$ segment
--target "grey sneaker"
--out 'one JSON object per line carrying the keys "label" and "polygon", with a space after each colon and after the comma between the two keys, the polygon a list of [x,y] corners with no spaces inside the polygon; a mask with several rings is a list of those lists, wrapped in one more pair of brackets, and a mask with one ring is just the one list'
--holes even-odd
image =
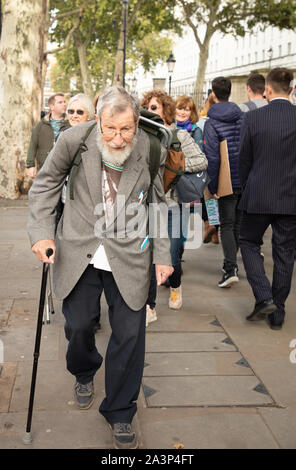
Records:
{"label": "grey sneaker", "polygon": [[111,425],[113,436],[113,444],[116,449],[137,449],[138,445],[137,437],[135,431],[134,432],[130,423],[116,423]]}
{"label": "grey sneaker", "polygon": [[77,404],[80,409],[86,409],[90,408],[94,400],[94,390],[93,381],[90,382],[86,384],[82,384],[76,381],[74,388],[74,396]]}

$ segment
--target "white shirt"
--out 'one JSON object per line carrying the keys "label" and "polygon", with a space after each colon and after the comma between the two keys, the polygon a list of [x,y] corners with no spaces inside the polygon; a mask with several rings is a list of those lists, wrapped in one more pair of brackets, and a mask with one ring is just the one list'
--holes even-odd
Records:
{"label": "white shirt", "polygon": [[107,271],[112,272],[103,244],[101,243],[95,253],[91,261],[90,260],[90,264],[93,264],[95,268]]}
{"label": "white shirt", "polygon": [[[104,211],[105,215],[106,225],[107,226],[111,223],[112,219],[113,209],[114,202],[111,196],[111,188],[113,193],[117,193],[117,186],[113,180],[108,180],[106,172],[105,167],[103,167],[102,172],[102,179],[103,197]],[[97,249],[90,263],[94,265],[95,268],[107,271],[112,272],[103,244],[102,242]]]}

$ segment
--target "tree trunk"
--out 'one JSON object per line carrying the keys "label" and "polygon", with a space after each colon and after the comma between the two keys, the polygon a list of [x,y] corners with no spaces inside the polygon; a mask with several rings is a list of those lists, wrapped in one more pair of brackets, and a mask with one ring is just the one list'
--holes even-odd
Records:
{"label": "tree trunk", "polygon": [[25,176],[25,167],[26,155],[31,135],[32,128],[40,118],[44,71],[43,66],[45,45],[47,40],[47,22],[48,0],[26,0],[6,0],[4,6],[3,13],[2,33],[0,45],[0,107],[1,111],[0,118],[0,197],[15,199],[28,190],[28,180]]}
{"label": "tree trunk", "polygon": [[83,90],[86,95],[93,99],[95,94],[92,83],[87,60],[87,53],[86,44],[79,39],[80,32],[78,31],[74,33],[74,39],[78,54],[79,58],[80,67],[82,83]]}
{"label": "tree trunk", "polygon": [[199,62],[197,74],[196,78],[195,89],[194,93],[196,98],[196,104],[199,106],[203,104],[203,94],[205,74],[207,65],[207,62],[209,54],[209,44],[210,40],[209,40],[205,42],[199,47]]}

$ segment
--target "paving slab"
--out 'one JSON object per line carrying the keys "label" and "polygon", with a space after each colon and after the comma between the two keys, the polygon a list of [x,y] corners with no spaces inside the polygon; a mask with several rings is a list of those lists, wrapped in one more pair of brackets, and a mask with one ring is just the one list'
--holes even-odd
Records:
{"label": "paving slab", "polygon": [[[220,332],[224,330],[214,315],[198,313],[197,310],[191,311],[187,308],[180,316],[180,312],[174,310],[167,312],[167,309],[162,307],[160,309],[158,304],[157,310],[158,314],[158,320],[149,324],[148,334],[151,332],[168,332],[172,331],[187,332]],[[166,306],[166,299],[163,298],[163,306]],[[204,312],[204,308],[200,310]]]}
{"label": "paving slab", "polygon": [[243,358],[240,353],[234,352],[188,352],[166,353],[146,353],[145,360],[144,377],[163,376],[210,375],[254,375],[248,364]]}
{"label": "paving slab", "polygon": [[263,409],[257,410],[262,417],[265,423],[268,427],[279,444],[281,448],[288,449],[296,449],[296,409]]}
{"label": "paving slab", "polygon": [[184,450],[189,449],[275,449],[279,448],[277,441],[270,432],[267,426],[255,410],[237,410],[225,409],[205,410],[190,408],[186,409],[148,409],[141,411],[139,419],[144,441],[143,444],[146,449],[174,449],[176,445],[181,444],[184,446]]}
{"label": "paving slab", "polygon": [[142,382],[144,393],[148,406],[166,407],[169,406],[177,407],[188,406],[246,406],[275,405],[274,401],[257,377],[253,376],[177,376],[173,377],[145,377]]}
{"label": "paving slab", "polygon": [[54,411],[38,411],[34,412],[31,430],[33,441],[30,445],[25,445],[22,440],[26,429],[27,414],[23,412],[19,413],[0,413],[0,441],[1,449],[113,449],[111,432],[103,416],[95,409],[90,410]]}
{"label": "paving slab", "polygon": [[170,333],[156,333],[150,332],[146,340],[146,352],[167,352],[210,351],[220,350],[223,351],[235,351],[236,349],[234,344],[228,342],[228,337],[224,332],[220,333],[212,332],[195,333],[187,332],[185,333],[177,331]]}

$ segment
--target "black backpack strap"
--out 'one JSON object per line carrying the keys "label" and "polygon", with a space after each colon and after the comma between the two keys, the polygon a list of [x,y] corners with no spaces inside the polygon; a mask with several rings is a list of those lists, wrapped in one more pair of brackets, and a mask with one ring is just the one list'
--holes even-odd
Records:
{"label": "black backpack strap", "polygon": [[249,111],[257,109],[257,106],[255,102],[254,104],[254,102],[250,100],[250,101],[243,103],[248,107]]}
{"label": "black backpack strap", "polygon": [[181,148],[181,144],[177,136],[177,133],[178,129],[174,129],[172,133],[172,140],[170,145],[170,149],[177,151],[182,151]]}
{"label": "black backpack strap", "polygon": [[82,157],[82,153],[87,150],[87,146],[86,146],[85,142],[90,134],[91,132],[97,124],[98,123],[94,123],[88,128],[86,133],[82,139],[79,148],[76,153],[74,157],[70,171],[69,181],[68,184],[69,184],[70,198],[72,200],[74,200],[74,179],[78,170]]}
{"label": "black backpack strap", "polygon": [[158,172],[160,166],[160,162],[161,148],[159,138],[152,134],[153,133],[148,133],[149,140],[150,140],[149,163],[150,179],[151,179],[149,188],[148,190],[147,201],[148,205],[152,200],[152,193],[153,183],[156,176]]}

